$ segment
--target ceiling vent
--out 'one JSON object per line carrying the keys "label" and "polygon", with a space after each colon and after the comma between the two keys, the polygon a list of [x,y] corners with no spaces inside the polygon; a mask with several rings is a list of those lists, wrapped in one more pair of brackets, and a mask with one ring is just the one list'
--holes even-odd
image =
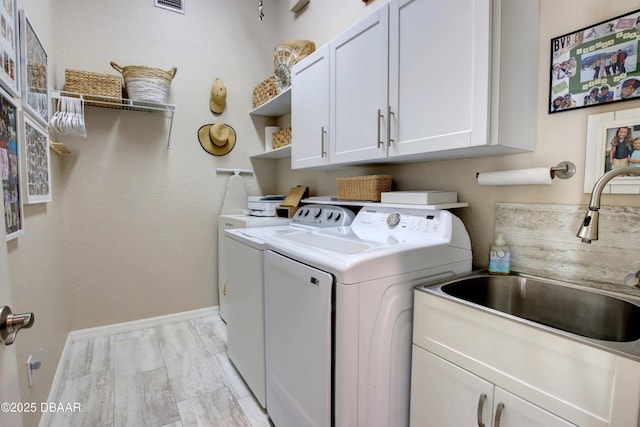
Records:
{"label": "ceiling vent", "polygon": [[161,8],[172,11],[184,14],[184,0],[155,0],[155,6]]}

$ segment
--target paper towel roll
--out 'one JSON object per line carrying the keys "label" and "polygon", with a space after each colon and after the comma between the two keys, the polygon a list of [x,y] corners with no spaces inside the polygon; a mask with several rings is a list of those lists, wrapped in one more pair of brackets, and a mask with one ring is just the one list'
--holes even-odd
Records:
{"label": "paper towel roll", "polygon": [[266,126],[265,129],[265,151],[269,152],[273,150],[272,139],[272,134],[277,131],[281,130],[281,128],[277,126]]}
{"label": "paper towel roll", "polygon": [[477,176],[477,180],[480,185],[492,185],[496,186],[515,185],[551,185],[553,177],[551,167],[540,167],[537,168],[510,170],[494,172],[478,173]]}

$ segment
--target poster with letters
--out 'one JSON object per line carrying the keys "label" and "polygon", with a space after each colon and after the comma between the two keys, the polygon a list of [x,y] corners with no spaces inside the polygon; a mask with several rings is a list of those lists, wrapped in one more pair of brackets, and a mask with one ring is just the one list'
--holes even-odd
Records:
{"label": "poster with letters", "polygon": [[640,72],[638,58],[638,45],[640,41],[640,9],[631,13],[613,18],[551,40],[551,56],[549,114],[573,109],[600,105],[605,103],[625,101],[640,98]]}

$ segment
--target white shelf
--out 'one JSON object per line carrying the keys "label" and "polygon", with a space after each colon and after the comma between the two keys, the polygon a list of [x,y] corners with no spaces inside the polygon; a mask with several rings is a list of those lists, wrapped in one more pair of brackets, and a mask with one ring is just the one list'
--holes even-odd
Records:
{"label": "white shelf", "polygon": [[168,133],[167,147],[170,148],[170,140],[174,114],[177,109],[176,105],[145,101],[141,101],[123,98],[117,98],[55,90],[51,90],[51,99],[58,99],[62,96],[79,98],[83,99],[86,107],[91,107],[129,111],[152,112],[162,112],[170,114],[170,125]]}
{"label": "white shelf", "polygon": [[276,117],[289,113],[291,109],[291,86],[268,101],[252,110],[249,114],[254,115]]}
{"label": "white shelf", "polygon": [[358,206],[363,207],[367,206],[386,207],[404,208],[411,209],[429,209],[434,210],[438,209],[441,210],[461,208],[467,207],[470,205],[466,202],[447,203],[432,205],[408,204],[396,204],[375,202],[359,201],[352,201],[340,200],[335,197],[327,196],[319,196],[317,197],[311,197],[301,200],[302,203],[325,204],[349,206]]}
{"label": "white shelf", "polygon": [[251,156],[252,159],[277,159],[286,158],[291,156],[291,144],[283,147],[278,148],[274,150],[262,153],[257,155]]}
{"label": "white shelf", "polygon": [[155,111],[170,112],[175,112],[177,109],[176,105],[159,103],[146,101],[140,101],[123,98],[117,98],[78,93],[55,90],[51,92],[51,97],[54,99],[58,99],[62,96],[73,97],[78,97],[85,100],[85,106],[113,109],[149,112]]}

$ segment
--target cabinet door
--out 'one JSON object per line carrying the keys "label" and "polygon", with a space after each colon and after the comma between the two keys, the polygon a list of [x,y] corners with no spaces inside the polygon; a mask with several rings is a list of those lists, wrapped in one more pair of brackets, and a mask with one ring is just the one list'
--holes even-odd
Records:
{"label": "cabinet door", "polygon": [[331,140],[330,163],[358,162],[387,156],[387,148],[383,138],[386,133],[386,124],[388,72],[388,7],[384,6],[337,37],[330,44],[330,98]]}
{"label": "cabinet door", "polygon": [[325,45],[299,63],[295,65],[292,71],[292,109],[291,113],[292,131],[292,169],[320,166],[328,164],[329,135],[329,46]]}
{"label": "cabinet door", "polygon": [[491,425],[494,385],[413,344],[413,357],[412,362],[411,387],[410,426],[417,427],[463,426]]}
{"label": "cabinet door", "polygon": [[495,405],[494,411],[495,415],[494,426],[500,427],[576,427],[576,425],[558,417],[516,396],[496,386],[494,399]]}
{"label": "cabinet door", "polygon": [[419,0],[393,0],[390,4],[390,78],[389,87],[391,115],[391,143],[388,156],[400,156],[462,148],[488,143],[490,71],[490,30],[491,0],[457,0],[441,1]]}

